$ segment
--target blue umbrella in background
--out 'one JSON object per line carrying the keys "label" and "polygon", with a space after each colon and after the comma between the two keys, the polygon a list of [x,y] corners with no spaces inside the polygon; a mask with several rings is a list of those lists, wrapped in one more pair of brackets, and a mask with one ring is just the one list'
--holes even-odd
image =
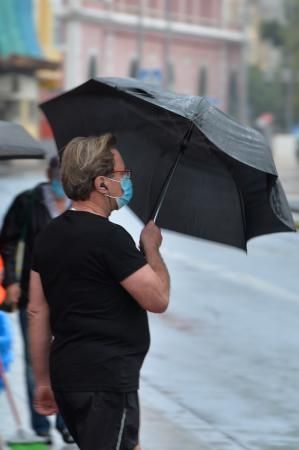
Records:
{"label": "blue umbrella in background", "polygon": [[[12,333],[10,321],[6,313],[0,311],[0,363],[5,371],[9,370],[9,366],[12,361]],[[0,389],[3,388],[3,381],[0,375]]]}

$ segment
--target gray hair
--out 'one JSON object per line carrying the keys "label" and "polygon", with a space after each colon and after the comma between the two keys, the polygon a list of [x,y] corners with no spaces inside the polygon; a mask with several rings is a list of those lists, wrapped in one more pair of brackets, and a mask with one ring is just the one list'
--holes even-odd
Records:
{"label": "gray hair", "polygon": [[77,137],[71,140],[66,146],[63,152],[61,166],[61,178],[64,190],[67,196],[73,200],[87,200],[94,189],[94,179],[98,176],[105,176],[109,175],[113,172],[114,164],[114,159],[112,151],[116,144],[116,139],[110,132],[101,136],[81,137]]}

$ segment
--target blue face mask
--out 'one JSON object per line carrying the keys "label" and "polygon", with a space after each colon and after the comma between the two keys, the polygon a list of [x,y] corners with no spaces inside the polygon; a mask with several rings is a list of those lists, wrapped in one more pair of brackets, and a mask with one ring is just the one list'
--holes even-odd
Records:
{"label": "blue face mask", "polygon": [[133,196],[133,185],[130,177],[125,175],[120,181],[107,177],[112,181],[116,181],[114,182],[120,183],[123,193],[120,197],[117,197],[106,194],[107,197],[114,198],[116,201],[118,208],[119,209],[128,204],[132,198]]}
{"label": "blue face mask", "polygon": [[116,201],[119,209],[129,203],[133,196],[133,185],[130,177],[126,176],[124,176],[120,181],[121,189],[122,187],[123,192],[122,196],[116,198]]}
{"label": "blue face mask", "polygon": [[57,179],[52,179],[51,182],[51,188],[54,195],[57,199],[60,199],[65,198],[65,193],[63,189],[62,183]]}

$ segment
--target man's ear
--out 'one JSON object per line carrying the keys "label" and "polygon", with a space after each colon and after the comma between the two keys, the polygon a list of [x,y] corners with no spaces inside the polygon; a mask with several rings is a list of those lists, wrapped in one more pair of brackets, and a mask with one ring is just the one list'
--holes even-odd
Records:
{"label": "man's ear", "polygon": [[95,190],[104,194],[107,193],[107,188],[106,181],[105,177],[101,176],[99,176],[95,178],[94,183],[94,188]]}

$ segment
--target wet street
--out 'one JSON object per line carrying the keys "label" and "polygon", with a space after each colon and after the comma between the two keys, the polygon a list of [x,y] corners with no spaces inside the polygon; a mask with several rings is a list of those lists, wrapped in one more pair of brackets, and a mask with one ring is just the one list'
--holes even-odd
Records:
{"label": "wet street", "polygon": [[[298,450],[299,446],[299,329],[298,325],[299,309],[299,235],[295,233],[278,234],[255,239],[249,243],[247,255],[241,251],[164,231],[162,252],[171,274],[172,284],[171,306],[165,315],[151,315],[152,347],[143,369],[141,393],[141,399],[144,410],[144,450],[199,450],[203,449],[220,450]],[[28,163],[19,166],[9,165],[0,169],[1,200],[0,212],[1,218],[13,195],[43,179],[40,163],[32,170]],[[138,242],[141,224],[128,209],[114,214],[111,219],[122,224]],[[298,181],[295,170],[285,171],[282,178],[295,202],[299,197]],[[155,421],[158,430],[155,435]],[[177,439],[178,447],[173,444]]]}

